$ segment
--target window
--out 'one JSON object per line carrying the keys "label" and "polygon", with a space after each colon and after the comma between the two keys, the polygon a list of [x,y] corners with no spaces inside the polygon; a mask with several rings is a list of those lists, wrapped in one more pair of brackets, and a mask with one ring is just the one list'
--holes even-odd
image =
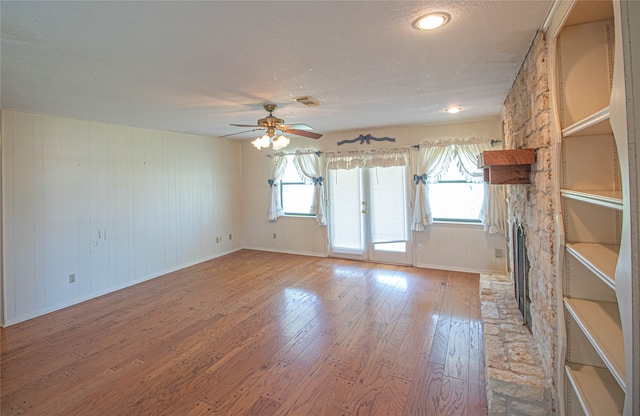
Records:
{"label": "window", "polygon": [[454,162],[449,165],[448,169],[437,184],[429,184],[429,200],[431,208],[432,216],[435,221],[448,221],[481,223],[480,214],[484,198],[484,185],[466,182]]}
{"label": "window", "polygon": [[281,180],[281,201],[283,210],[285,215],[291,215],[312,216],[316,215],[311,212],[315,189],[311,180],[301,175],[295,165],[294,155],[287,155],[287,164]]}

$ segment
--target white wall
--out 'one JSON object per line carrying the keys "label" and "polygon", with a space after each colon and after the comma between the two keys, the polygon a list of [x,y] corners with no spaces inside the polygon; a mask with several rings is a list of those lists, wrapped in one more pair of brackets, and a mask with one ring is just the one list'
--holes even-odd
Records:
{"label": "white wall", "polygon": [[[255,150],[248,141],[224,140],[139,129],[12,111],[1,112],[2,230],[4,253],[2,257],[2,323],[9,325],[245,247],[250,248],[322,256],[327,256],[327,229],[316,224],[315,219],[285,217],[274,223],[266,221],[269,188],[266,182],[272,160],[265,156],[270,152]],[[414,262],[417,266],[469,271],[505,273],[506,260],[494,258],[494,248],[505,248],[504,237],[485,234],[478,225],[438,224],[423,232],[414,234]],[[317,141],[303,138],[295,139],[287,151],[311,148],[324,151],[371,148],[376,145],[353,144],[337,147],[336,142],[369,133],[377,137],[396,137],[397,144],[383,142],[379,147],[417,144],[425,141],[476,136],[501,138],[501,122],[496,118],[471,122],[376,129],[329,134]],[[69,283],[69,276],[76,273],[76,283]],[[218,236],[224,237],[222,243],[215,243]]]}
{"label": "white wall", "polygon": [[[283,217],[276,222],[266,222],[269,193],[268,179],[272,160],[265,156],[270,152],[266,150],[255,150],[248,140],[242,143],[243,172],[245,241],[247,247],[259,249],[323,256],[327,256],[327,229],[316,224],[315,219]],[[428,231],[414,233],[414,264],[418,266],[466,271],[504,273],[506,269],[506,246],[504,237],[486,234],[479,225],[440,224],[432,226]],[[325,151],[367,149],[376,147],[407,146],[422,143],[426,141],[471,137],[488,137],[500,139],[502,135],[500,118],[495,118],[466,122],[394,127],[379,129],[366,129],[325,135],[319,140],[294,138],[286,151],[291,153],[297,149],[311,149]],[[396,143],[382,142],[367,144],[346,144],[338,147],[336,142],[357,138],[360,134],[396,138]],[[495,259],[495,248],[501,248],[505,256],[500,259]],[[416,250],[419,243],[424,247],[421,251]],[[273,239],[273,232],[278,238]]]}
{"label": "white wall", "polygon": [[[243,247],[241,144],[233,141],[154,131],[4,110],[2,114],[2,186],[4,217],[4,277],[4,323],[8,325],[172,271]],[[69,283],[69,276],[76,273],[76,283]],[[218,236],[223,237],[223,242],[215,243]]]}
{"label": "white wall", "polygon": [[3,204],[3,180],[2,182],[3,174],[3,153],[2,130],[2,110],[0,110],[0,327],[4,322],[4,293],[3,289],[4,273],[3,261],[4,257],[3,246]]}

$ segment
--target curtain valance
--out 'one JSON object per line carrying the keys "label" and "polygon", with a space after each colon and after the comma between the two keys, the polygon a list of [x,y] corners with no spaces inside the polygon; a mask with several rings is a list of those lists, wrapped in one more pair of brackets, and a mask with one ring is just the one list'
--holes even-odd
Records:
{"label": "curtain valance", "polygon": [[394,148],[388,149],[380,149],[368,151],[327,153],[327,169],[332,170],[336,170],[340,169],[347,170],[366,167],[369,168],[383,167],[402,166],[409,166],[409,158],[408,149]]}

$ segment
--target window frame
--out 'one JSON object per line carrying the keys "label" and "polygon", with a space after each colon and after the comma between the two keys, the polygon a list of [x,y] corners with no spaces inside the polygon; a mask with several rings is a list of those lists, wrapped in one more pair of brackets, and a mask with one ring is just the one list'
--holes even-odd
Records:
{"label": "window frame", "polygon": [[[433,221],[441,223],[456,223],[473,224],[482,225],[482,219],[480,218],[475,219],[467,218],[445,218],[437,217],[433,216]],[[439,180],[438,182],[431,184],[427,184],[427,186],[434,185],[451,183],[456,184],[474,184],[474,182],[461,179],[458,180]],[[452,165],[449,166],[445,172],[448,172]],[[429,201],[431,206],[431,199],[430,201]],[[431,198],[431,195],[428,196]]]}
{"label": "window frame", "polygon": [[[283,216],[313,218],[317,215],[313,213],[289,212],[285,211],[284,197],[285,193],[284,191],[284,187],[289,185],[293,185],[314,186],[310,178],[303,177],[299,182],[285,181],[281,180],[279,184],[280,190],[280,203],[283,210]],[[285,170],[289,168],[289,163],[295,163],[293,154],[291,158],[287,159],[287,165],[285,168]],[[295,170],[295,165],[291,167]],[[309,210],[313,207],[310,205]],[[288,155],[284,157],[288,157]]]}

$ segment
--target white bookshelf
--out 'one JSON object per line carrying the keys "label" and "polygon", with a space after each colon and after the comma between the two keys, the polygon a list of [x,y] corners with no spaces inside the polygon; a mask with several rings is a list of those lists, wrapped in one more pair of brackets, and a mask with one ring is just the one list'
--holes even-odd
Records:
{"label": "white bookshelf", "polygon": [[613,1],[573,0],[560,18],[554,37],[555,44],[556,112],[560,127],[561,170],[559,192],[561,199],[564,256],[562,265],[564,330],[566,342],[565,364],[559,376],[564,377],[565,394],[564,407],[566,415],[631,415],[627,375],[630,371],[630,357],[625,348],[625,335],[631,332],[627,296],[624,289],[628,284],[628,276],[620,270],[620,264],[626,264],[628,253],[625,194],[626,159],[621,159],[620,152],[626,152],[626,136],[620,136],[620,112],[625,106],[612,93],[620,84],[619,68],[621,61],[616,36],[620,23],[614,20],[614,9],[620,5]]}

